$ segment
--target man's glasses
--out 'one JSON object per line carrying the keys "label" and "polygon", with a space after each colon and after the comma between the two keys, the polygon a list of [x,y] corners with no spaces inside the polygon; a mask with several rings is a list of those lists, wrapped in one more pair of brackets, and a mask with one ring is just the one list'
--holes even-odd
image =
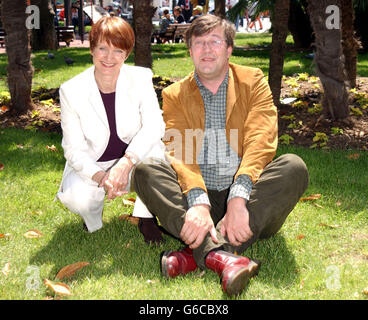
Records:
{"label": "man's glasses", "polygon": [[211,40],[207,41],[201,40],[197,40],[193,42],[192,46],[194,49],[205,48],[206,44],[210,49],[215,49],[220,48],[223,42],[226,42],[226,40]]}

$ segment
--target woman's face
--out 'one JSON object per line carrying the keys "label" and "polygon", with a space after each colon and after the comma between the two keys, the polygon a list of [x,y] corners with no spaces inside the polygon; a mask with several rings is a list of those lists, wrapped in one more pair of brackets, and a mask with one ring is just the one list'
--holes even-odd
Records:
{"label": "woman's face", "polygon": [[91,54],[92,54],[93,60],[94,66],[95,64],[96,75],[103,75],[118,76],[121,68],[125,61],[127,57],[125,51],[119,48],[113,46],[104,42],[100,42],[94,49]]}

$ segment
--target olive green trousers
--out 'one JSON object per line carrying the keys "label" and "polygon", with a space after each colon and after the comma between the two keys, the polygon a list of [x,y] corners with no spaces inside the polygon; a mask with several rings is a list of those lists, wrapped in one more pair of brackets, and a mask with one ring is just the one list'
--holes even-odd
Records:
{"label": "olive green trousers", "polygon": [[[205,257],[210,251],[220,248],[224,251],[241,253],[259,239],[269,238],[280,230],[288,215],[293,209],[306,189],[309,181],[307,167],[301,158],[294,154],[284,154],[274,160],[266,166],[259,179],[254,185],[249,199],[246,204],[249,214],[249,224],[253,235],[248,241],[237,247],[230,244],[229,240],[220,234],[221,221],[226,211],[229,188],[222,191],[208,190],[208,194],[211,205],[211,216],[215,225],[219,242],[215,244],[208,233],[200,246],[193,250],[193,255],[198,267],[205,269]],[[155,158],[151,158],[137,164],[132,174],[132,187],[151,213],[157,216],[163,228],[173,236],[180,239],[180,233],[185,221],[185,215],[188,208],[187,200],[178,183],[176,173],[169,163]]]}

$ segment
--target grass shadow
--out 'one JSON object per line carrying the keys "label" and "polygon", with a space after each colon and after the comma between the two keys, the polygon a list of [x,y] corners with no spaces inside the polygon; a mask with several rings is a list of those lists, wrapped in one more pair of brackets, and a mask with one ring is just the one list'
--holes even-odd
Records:
{"label": "grass shadow", "polygon": [[103,228],[93,233],[89,233],[83,230],[81,221],[64,224],[55,231],[50,241],[30,258],[30,263],[34,265],[39,265],[48,264],[53,266],[49,273],[49,279],[54,279],[59,270],[64,266],[81,261],[85,261],[90,263],[89,267],[82,270],[77,274],[78,279],[82,279],[86,277],[97,279],[116,273],[122,274],[125,276],[134,276],[141,277],[145,279],[152,279],[161,278],[159,258],[161,252],[168,249],[174,245],[176,240],[172,239],[165,235],[166,242],[159,246],[147,245],[135,225],[132,225],[128,222],[115,217],[104,223]]}

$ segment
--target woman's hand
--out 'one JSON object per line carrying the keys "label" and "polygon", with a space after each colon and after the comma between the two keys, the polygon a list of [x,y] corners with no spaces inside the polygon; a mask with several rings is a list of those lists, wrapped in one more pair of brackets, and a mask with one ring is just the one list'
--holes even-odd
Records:
{"label": "woman's hand", "polygon": [[108,174],[108,178],[103,182],[107,189],[108,199],[113,199],[118,196],[121,196],[128,193],[127,187],[129,182],[129,174],[133,166],[133,165],[126,157],[122,157],[116,165],[111,168]]}

